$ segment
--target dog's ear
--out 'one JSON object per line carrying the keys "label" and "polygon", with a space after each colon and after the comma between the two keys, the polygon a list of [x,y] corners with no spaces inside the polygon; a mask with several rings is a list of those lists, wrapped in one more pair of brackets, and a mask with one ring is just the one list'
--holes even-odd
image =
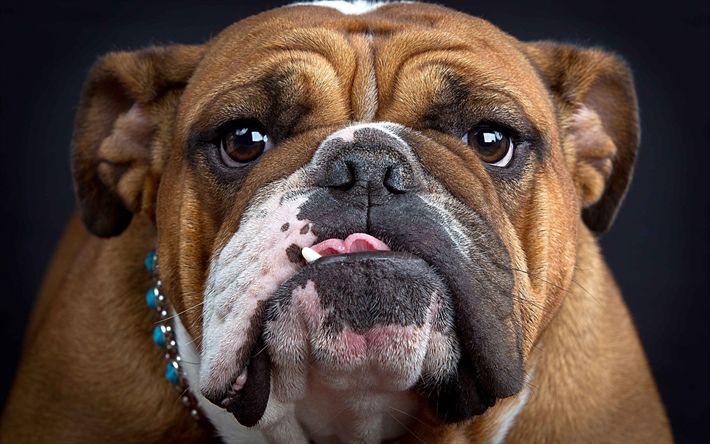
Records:
{"label": "dog's ear", "polygon": [[72,166],[75,188],[83,220],[88,229],[98,236],[106,237],[118,235],[127,227],[135,213],[152,210],[162,165],[167,154],[167,141],[179,98],[203,53],[202,47],[176,45],[172,46],[149,48],[133,52],[112,52],[99,59],[91,69],[83,87],[76,117],[72,145]]}
{"label": "dog's ear", "polygon": [[628,186],[632,174],[640,138],[636,96],[631,73],[625,62],[613,54],[597,49],[584,49],[569,45],[562,45],[546,42],[534,42],[526,45],[526,51],[556,99],[561,119],[563,143],[568,164],[573,176],[583,210],[582,217],[587,226],[596,233],[603,233],[610,227]]}

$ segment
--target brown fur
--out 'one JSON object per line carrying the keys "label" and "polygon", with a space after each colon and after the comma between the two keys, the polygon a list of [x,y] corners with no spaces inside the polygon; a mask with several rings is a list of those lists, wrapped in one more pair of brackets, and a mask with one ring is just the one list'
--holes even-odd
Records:
{"label": "brown fur", "polygon": [[[153,314],[146,310],[138,289],[150,287],[150,278],[141,265],[146,245],[153,241],[154,231],[146,217],[139,217],[120,238],[101,240],[90,235],[78,224],[71,225],[58,252],[55,261],[73,256],[70,270],[64,275],[61,283],[41,293],[26,343],[26,347],[2,421],[2,441],[10,443],[35,442],[163,442],[183,439],[187,442],[199,442],[205,435],[179,400],[179,394],[162,380],[163,365],[162,354],[149,340],[149,334],[155,321]],[[83,239],[79,247],[72,241]]]}
{"label": "brown fur", "polygon": [[[378,106],[375,120],[395,121],[414,129],[406,134],[425,168],[457,198],[493,222],[510,253],[515,276],[516,316],[530,382],[530,398],[509,432],[507,442],[671,442],[670,430],[643,352],[618,290],[601,257],[593,233],[608,229],[631,176],[639,136],[635,98],[629,70],[620,59],[605,52],[543,43],[523,44],[486,22],[434,5],[389,5],[363,16],[343,16],[333,10],[295,7],[271,11],[233,25],[202,47],[170,47],[107,55],[92,69],[82,95],[75,134],[74,174],[84,221],[95,234],[122,236],[101,241],[72,224],[56,257],[73,261],[60,279],[58,258],[44,288],[28,332],[26,348],[3,420],[0,436],[9,442],[160,442],[179,438],[182,443],[206,439],[163,379],[160,354],[147,339],[152,320],[141,299],[149,278],[141,269],[142,256],[157,242],[166,292],[198,345],[201,332],[200,306],[210,256],[238,229],[239,218],[257,189],[305,164],[326,135],[366,115],[365,99],[374,55]],[[535,128],[548,149],[529,164],[516,182],[494,179],[470,149],[459,142],[457,115],[450,118],[452,128],[439,128],[432,104],[445,111],[452,78],[475,94],[465,103],[454,103],[459,115],[482,117],[503,110],[516,124]],[[191,135],[230,120],[236,115],[286,122],[277,148],[265,154],[238,184],[219,182],[201,159],[191,160],[184,150]],[[496,433],[506,410],[517,401],[514,395],[466,424],[443,426],[424,408],[410,438],[411,442],[484,442]],[[251,55],[260,63],[248,64]]]}

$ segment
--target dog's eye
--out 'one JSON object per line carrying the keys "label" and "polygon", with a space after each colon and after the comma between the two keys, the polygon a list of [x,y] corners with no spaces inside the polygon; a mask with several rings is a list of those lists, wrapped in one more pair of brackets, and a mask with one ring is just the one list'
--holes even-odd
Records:
{"label": "dog's eye", "polygon": [[488,128],[478,128],[470,131],[463,137],[463,141],[474,148],[481,159],[485,162],[498,167],[506,167],[512,159],[514,150],[514,144],[511,138],[506,134],[499,130]]}
{"label": "dog's eye", "polygon": [[236,167],[244,165],[255,160],[271,147],[271,143],[269,137],[264,129],[258,122],[250,121],[238,121],[228,127],[220,141],[220,152],[222,160],[228,167]]}

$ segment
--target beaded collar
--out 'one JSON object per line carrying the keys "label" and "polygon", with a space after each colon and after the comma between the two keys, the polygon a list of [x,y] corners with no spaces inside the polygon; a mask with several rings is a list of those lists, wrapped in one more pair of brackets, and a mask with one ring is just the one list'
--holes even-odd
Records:
{"label": "beaded collar", "polygon": [[165,378],[180,394],[181,401],[188,409],[192,417],[206,427],[211,426],[201,411],[196,398],[190,390],[183,368],[182,360],[177,348],[174,325],[174,319],[177,314],[173,314],[166,297],[163,292],[162,283],[159,277],[157,257],[155,250],[148,252],[144,262],[146,270],[152,275],[153,283],[152,287],[147,290],[145,297],[147,306],[153,311],[157,313],[159,319],[152,331],[152,340],[159,347],[165,351],[164,358],[166,363],[165,368]]}

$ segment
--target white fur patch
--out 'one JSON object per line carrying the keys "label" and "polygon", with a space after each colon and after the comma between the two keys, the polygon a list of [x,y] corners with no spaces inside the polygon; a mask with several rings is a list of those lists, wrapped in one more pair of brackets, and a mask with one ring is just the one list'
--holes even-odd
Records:
{"label": "white fur patch", "polygon": [[[291,261],[287,252],[290,246],[295,245],[301,248],[311,246],[317,237],[311,231],[301,231],[310,227],[309,221],[299,220],[297,216],[306,198],[302,195],[287,197],[291,191],[295,191],[300,178],[298,173],[293,173],[289,181],[283,180],[268,186],[252,199],[252,204],[242,216],[240,227],[227,244],[212,260],[204,297],[203,348],[202,352],[201,389],[214,394],[230,383],[236,370],[241,373],[254,344],[249,344],[250,326],[260,303],[270,298],[280,286],[297,271],[299,265]],[[240,354],[244,362],[236,362]]]}
{"label": "white fur patch", "polygon": [[301,5],[306,5],[326,7],[338,10],[340,12],[346,15],[361,15],[370,12],[387,3],[388,2],[373,2],[361,0],[356,0],[351,2],[339,0],[317,0],[312,2],[299,2],[292,4],[292,6]]}
{"label": "white fur patch", "polygon": [[192,393],[197,399],[200,409],[214,427],[219,435],[226,444],[240,444],[244,443],[257,444],[266,444],[264,437],[257,429],[245,427],[238,423],[231,413],[213,404],[202,395],[198,389],[200,378],[200,356],[195,347],[194,342],[180,320],[179,316],[174,316],[175,335],[178,349],[181,356],[184,375],[190,385]]}
{"label": "white fur patch", "polygon": [[181,356],[184,373],[193,394],[197,399],[199,408],[215,428],[218,434],[226,444],[260,444],[275,443],[306,444],[310,443],[296,417],[294,405],[281,403],[275,397],[273,393],[270,394],[267,408],[257,426],[250,428],[241,425],[230,412],[218,407],[205,398],[197,388],[200,382],[200,357],[194,345],[194,341],[184,327],[179,317],[175,315],[174,322],[177,347]]}
{"label": "white fur patch", "polygon": [[517,399],[513,405],[509,406],[507,410],[501,415],[498,430],[491,440],[491,444],[499,444],[503,443],[515,420],[526,404],[530,395],[530,388],[527,384],[530,378],[526,378],[526,387],[517,395]]}
{"label": "white fur patch", "polygon": [[[346,142],[353,142],[355,132],[360,129],[368,128],[378,130],[385,133],[394,139],[399,143],[400,152],[405,155],[409,162],[418,162],[416,157],[411,147],[395,132],[399,129],[404,128],[403,126],[392,122],[382,121],[384,122],[371,122],[359,123],[351,125],[333,133],[329,136],[321,143],[321,147],[325,146],[330,141],[334,139],[340,139]],[[320,148],[313,157],[311,164],[317,163],[322,155],[322,151]]]}

